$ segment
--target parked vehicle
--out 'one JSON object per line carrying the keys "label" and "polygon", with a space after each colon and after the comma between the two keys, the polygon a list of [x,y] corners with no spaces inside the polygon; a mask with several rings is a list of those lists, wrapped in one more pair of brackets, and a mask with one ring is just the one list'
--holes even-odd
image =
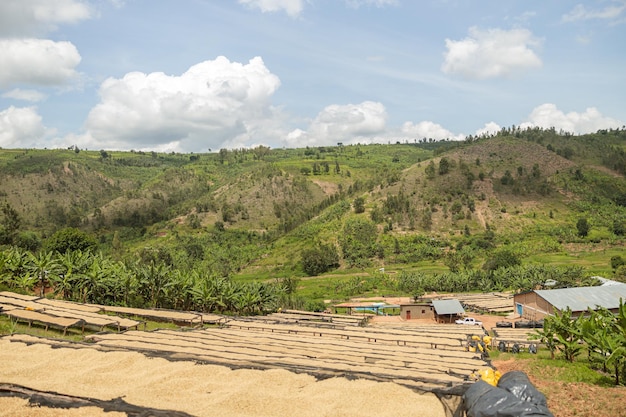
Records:
{"label": "parked vehicle", "polygon": [[469,317],[465,317],[465,318],[457,320],[454,322],[457,324],[469,325],[473,325],[482,326],[482,322],[475,319],[476,318]]}

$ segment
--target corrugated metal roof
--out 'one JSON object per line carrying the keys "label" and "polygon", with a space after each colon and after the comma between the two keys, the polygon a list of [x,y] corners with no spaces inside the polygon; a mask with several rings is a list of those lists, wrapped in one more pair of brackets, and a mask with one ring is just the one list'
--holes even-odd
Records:
{"label": "corrugated metal roof", "polygon": [[465,313],[464,309],[459,300],[453,299],[448,300],[433,300],[432,303],[435,310],[438,315],[461,314]]}
{"label": "corrugated metal roof", "polygon": [[607,279],[602,277],[596,276],[595,276],[591,278],[595,278],[600,281],[600,285],[603,286],[611,286],[618,285],[622,286],[626,285],[625,283],[620,282],[612,280]]}
{"label": "corrugated metal roof", "polygon": [[535,290],[537,294],[559,310],[563,310],[568,307],[575,312],[584,311],[590,308],[594,309],[598,306],[613,309],[619,307],[619,301],[620,297],[626,301],[626,285],[612,285],[610,286],[582,287],[547,290]]}

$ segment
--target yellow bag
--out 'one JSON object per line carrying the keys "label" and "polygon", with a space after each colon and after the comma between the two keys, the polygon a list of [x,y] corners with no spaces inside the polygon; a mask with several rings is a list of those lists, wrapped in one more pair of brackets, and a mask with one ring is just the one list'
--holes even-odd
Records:
{"label": "yellow bag", "polygon": [[477,371],[478,377],[479,378],[493,386],[497,386],[497,384],[501,376],[500,372],[491,368],[484,368]]}

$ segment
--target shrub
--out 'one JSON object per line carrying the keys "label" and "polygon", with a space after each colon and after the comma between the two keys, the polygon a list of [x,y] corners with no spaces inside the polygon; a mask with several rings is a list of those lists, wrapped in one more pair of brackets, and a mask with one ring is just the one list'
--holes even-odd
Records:
{"label": "shrub", "polygon": [[84,251],[95,250],[97,247],[97,241],[92,235],[75,228],[66,228],[58,231],[51,236],[45,243],[47,250],[52,251],[56,251],[60,253],[65,253],[69,251],[78,251],[76,250]]}
{"label": "shrub", "polygon": [[331,244],[318,244],[316,247],[303,250],[301,254],[303,269],[308,275],[318,275],[326,272],[339,266],[339,255],[336,247]]}

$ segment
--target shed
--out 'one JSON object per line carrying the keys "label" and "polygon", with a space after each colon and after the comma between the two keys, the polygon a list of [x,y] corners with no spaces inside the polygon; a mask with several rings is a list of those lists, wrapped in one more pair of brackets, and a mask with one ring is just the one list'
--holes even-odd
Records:
{"label": "shed", "polygon": [[435,319],[440,323],[452,323],[460,316],[464,315],[465,311],[460,301],[456,299],[448,299],[444,300],[433,300],[432,302],[435,312]]}
{"label": "shed", "polygon": [[619,306],[620,298],[626,300],[626,285],[609,285],[603,286],[568,288],[548,290],[536,290],[524,293],[514,295],[515,312],[524,319],[535,320],[539,320],[550,315],[554,315],[555,311],[562,311],[570,307],[574,316],[582,314],[590,308],[595,309],[599,307],[603,307],[615,313]]}
{"label": "shed", "polygon": [[424,302],[420,303],[400,304],[400,312],[401,318],[406,320],[417,319],[435,319],[434,309],[431,303]]}
{"label": "shed", "polygon": [[385,310],[390,310],[397,309],[401,306],[393,304],[387,304],[383,302],[372,303],[370,302],[348,302],[334,305],[334,309],[337,314],[339,309],[346,309],[348,314],[365,314],[386,315]]}

